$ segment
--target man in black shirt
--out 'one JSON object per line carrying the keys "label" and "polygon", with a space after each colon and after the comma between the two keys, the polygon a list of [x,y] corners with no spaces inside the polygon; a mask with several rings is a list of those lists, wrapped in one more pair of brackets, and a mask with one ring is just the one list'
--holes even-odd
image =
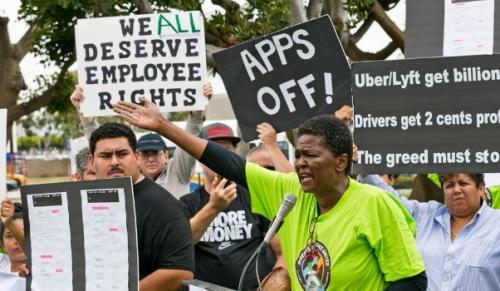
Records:
{"label": "man in black shirt", "polygon": [[[181,197],[180,204],[186,216],[190,219],[195,244],[195,257],[196,265],[195,278],[204,281],[230,288],[237,289],[240,276],[247,261],[262,241],[270,222],[263,217],[251,213],[250,196],[247,189],[239,185],[234,184],[226,186],[226,180],[220,180],[213,171],[203,166],[207,182],[191,193]],[[211,140],[234,152],[237,144],[240,140],[229,127],[221,123],[216,123],[205,127],[201,131],[201,137]],[[267,247],[259,259],[259,275],[262,280],[271,271],[275,261],[274,255]],[[258,285],[253,267],[248,273],[244,289],[256,289]]]}
{"label": "man in black shirt", "polygon": [[133,184],[136,215],[139,261],[140,290],[176,290],[181,287],[182,281],[192,279],[194,268],[194,260],[190,226],[179,208],[177,200],[167,191],[141,174],[139,169],[136,137],[130,128],[124,125],[116,123],[106,123],[93,132],[90,139],[90,162],[94,169],[98,179],[131,176]]}

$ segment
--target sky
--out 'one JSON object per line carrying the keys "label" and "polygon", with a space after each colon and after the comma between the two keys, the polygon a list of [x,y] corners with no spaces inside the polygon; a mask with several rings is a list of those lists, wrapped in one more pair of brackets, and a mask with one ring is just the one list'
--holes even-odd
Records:
{"label": "sky", "polygon": [[[0,6],[0,15],[9,17],[10,21],[8,26],[12,44],[17,42],[22,36],[28,27],[26,23],[17,19],[17,12],[21,2],[18,0],[3,0]],[[41,64],[39,59],[32,54],[28,54],[21,62],[21,70],[27,84],[30,89],[35,89],[35,77],[41,74],[50,74],[56,71],[53,67],[46,67]],[[358,43],[359,47],[370,52],[375,52],[379,50],[389,43],[390,39],[381,28],[378,24],[374,23],[363,39]],[[401,0],[399,5],[388,13],[399,27],[404,31],[405,21],[405,8],[406,0]],[[224,87],[220,78],[211,80],[215,94],[221,94],[225,92]],[[206,11],[218,9],[208,0],[206,0],[203,6]],[[389,58],[403,58],[402,53],[398,50]],[[69,69],[76,70],[76,64]],[[236,1],[240,3],[246,2],[242,0]]]}

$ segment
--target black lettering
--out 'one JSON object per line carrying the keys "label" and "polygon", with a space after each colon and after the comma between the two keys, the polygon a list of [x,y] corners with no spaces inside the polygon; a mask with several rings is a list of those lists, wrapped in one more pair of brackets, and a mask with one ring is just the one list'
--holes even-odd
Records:
{"label": "black lettering", "polygon": [[121,19],[120,22],[120,24],[122,32],[122,36],[124,36],[128,34],[131,35],[133,35],[133,32],[134,20],[133,18],[129,18],[128,21],[129,21],[129,25],[127,26],[125,22],[125,19]]}
{"label": "black lettering", "polygon": [[85,56],[84,60],[87,61],[91,61],[96,60],[97,56],[97,48],[94,44],[90,43],[83,45],[85,52]]}
{"label": "black lettering", "polygon": [[145,51],[145,45],[147,42],[147,40],[135,40],[136,50],[135,57],[147,57],[147,53]]}
{"label": "black lettering", "polygon": [[121,101],[126,101],[125,98],[125,91],[123,90],[119,90],[118,93]]}
{"label": "black lettering", "polygon": [[195,99],[196,89],[192,88],[187,88],[189,89],[185,89],[184,93],[186,98],[189,100],[184,100],[184,106],[187,106],[194,105],[196,101]]}
{"label": "black lettering", "polygon": [[85,67],[86,75],[87,76],[86,80],[86,84],[98,84],[98,79],[96,78],[96,74],[97,66],[92,66],[90,67]]}
{"label": "black lettering", "polygon": [[103,77],[102,84],[108,84],[108,78],[112,79],[111,80],[111,83],[117,83],[116,76],[116,66],[113,65],[113,66],[106,67],[108,66],[102,66],[101,69]]}
{"label": "black lettering", "polygon": [[113,44],[112,42],[104,42],[106,43],[101,43],[102,53],[102,60],[110,60],[114,59],[111,48],[112,48]]}
{"label": "black lettering", "polygon": [[172,99],[171,106],[173,107],[177,106],[177,94],[182,92],[180,88],[168,88],[166,91],[166,92],[168,95],[172,95]]}
{"label": "black lettering", "polygon": [[152,56],[155,57],[159,55],[160,55],[165,58],[166,54],[164,50],[163,51],[164,47],[165,43],[164,44],[163,40],[157,39],[153,39],[151,40],[152,48]]}
{"label": "black lettering", "polygon": [[131,70],[129,66],[125,64],[121,65],[118,65],[118,69],[120,77],[119,82],[121,83],[125,82],[125,77],[129,75]]}
{"label": "black lettering", "polygon": [[160,106],[165,106],[164,94],[164,90],[165,89],[162,88],[158,89],[158,95],[155,95],[155,93],[156,89],[150,89],[151,101],[157,105]]}
{"label": "black lettering", "polygon": [[162,75],[161,81],[166,81],[168,80],[167,75],[167,73],[172,64],[169,63],[166,63],[162,64],[157,64],[157,67],[160,71]]}
{"label": "black lettering", "polygon": [[185,39],[186,47],[186,56],[189,57],[194,56],[198,56],[199,54],[198,48],[197,43],[198,45],[198,39],[196,38],[191,38],[189,39]]}
{"label": "black lettering", "polygon": [[173,80],[176,81],[185,81],[186,79],[184,75],[184,63],[174,63],[172,64],[174,71]]}
{"label": "black lettering", "polygon": [[136,97],[141,96],[145,95],[144,94],[144,90],[143,89],[140,89],[132,91],[131,96],[131,102],[137,104],[141,104],[141,102],[137,99],[136,98]]}
{"label": "black lettering", "polygon": [[138,65],[137,64],[133,64],[130,66],[132,69],[132,77],[131,81],[134,82],[140,82],[144,80],[144,76],[137,76],[137,69]]}
{"label": "black lettering", "polygon": [[157,77],[158,74],[157,73],[156,66],[153,64],[146,64],[144,68],[144,78],[148,81],[154,81]]}
{"label": "black lettering", "polygon": [[138,19],[140,27],[139,31],[139,35],[151,35],[152,33],[150,29],[149,23],[150,21],[150,17],[143,17],[145,18],[140,18]]}
{"label": "black lettering", "polygon": [[120,52],[118,55],[120,59],[126,58],[130,57],[131,53],[130,52],[130,41],[123,41],[119,43]]}
{"label": "black lettering", "polygon": [[108,92],[99,92],[98,95],[100,99],[100,104],[99,109],[101,110],[110,109],[112,108],[111,101],[111,94]]}
{"label": "black lettering", "polygon": [[189,74],[188,79],[190,81],[201,81],[201,73],[200,75],[201,64],[199,63],[191,63],[189,64],[188,65],[188,70]]}
{"label": "black lettering", "polygon": [[[166,42],[169,49],[170,55],[174,57],[176,57],[179,49],[181,40],[179,39],[167,39]],[[176,43],[171,43],[174,42]]]}

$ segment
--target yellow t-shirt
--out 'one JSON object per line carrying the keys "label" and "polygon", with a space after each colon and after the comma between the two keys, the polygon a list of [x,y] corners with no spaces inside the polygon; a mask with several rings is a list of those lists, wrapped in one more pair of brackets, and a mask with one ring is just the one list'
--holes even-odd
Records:
{"label": "yellow t-shirt", "polygon": [[[317,203],[313,194],[303,192],[296,173],[285,174],[270,171],[247,162],[246,167],[246,176],[251,196],[252,210],[270,219],[274,216],[284,196],[288,193],[294,193],[297,197],[296,205],[289,214],[279,232],[283,254],[290,276],[293,290],[303,290],[308,283],[322,286],[317,290],[383,290],[389,283],[400,279],[414,276],[424,271],[424,263],[417,249],[414,237],[415,233],[415,223],[404,207],[389,194],[375,187],[359,183],[351,178],[348,188],[336,205],[328,212],[318,216]],[[310,231],[314,222],[314,234],[310,237]],[[313,238],[307,248],[309,237]]]}

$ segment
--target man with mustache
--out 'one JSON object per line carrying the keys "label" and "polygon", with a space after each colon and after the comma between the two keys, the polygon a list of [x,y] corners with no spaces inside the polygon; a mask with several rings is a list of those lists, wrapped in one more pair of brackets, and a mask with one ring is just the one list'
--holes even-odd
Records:
{"label": "man with mustache", "polygon": [[106,123],[94,131],[90,138],[90,163],[95,171],[97,179],[131,176],[133,185],[136,215],[139,261],[140,290],[177,290],[182,286],[182,281],[192,279],[194,266],[194,255],[191,236],[191,230],[188,222],[178,206],[177,201],[169,192],[142,174],[139,168],[139,154],[136,149],[137,141],[134,132],[128,127],[118,123]]}

